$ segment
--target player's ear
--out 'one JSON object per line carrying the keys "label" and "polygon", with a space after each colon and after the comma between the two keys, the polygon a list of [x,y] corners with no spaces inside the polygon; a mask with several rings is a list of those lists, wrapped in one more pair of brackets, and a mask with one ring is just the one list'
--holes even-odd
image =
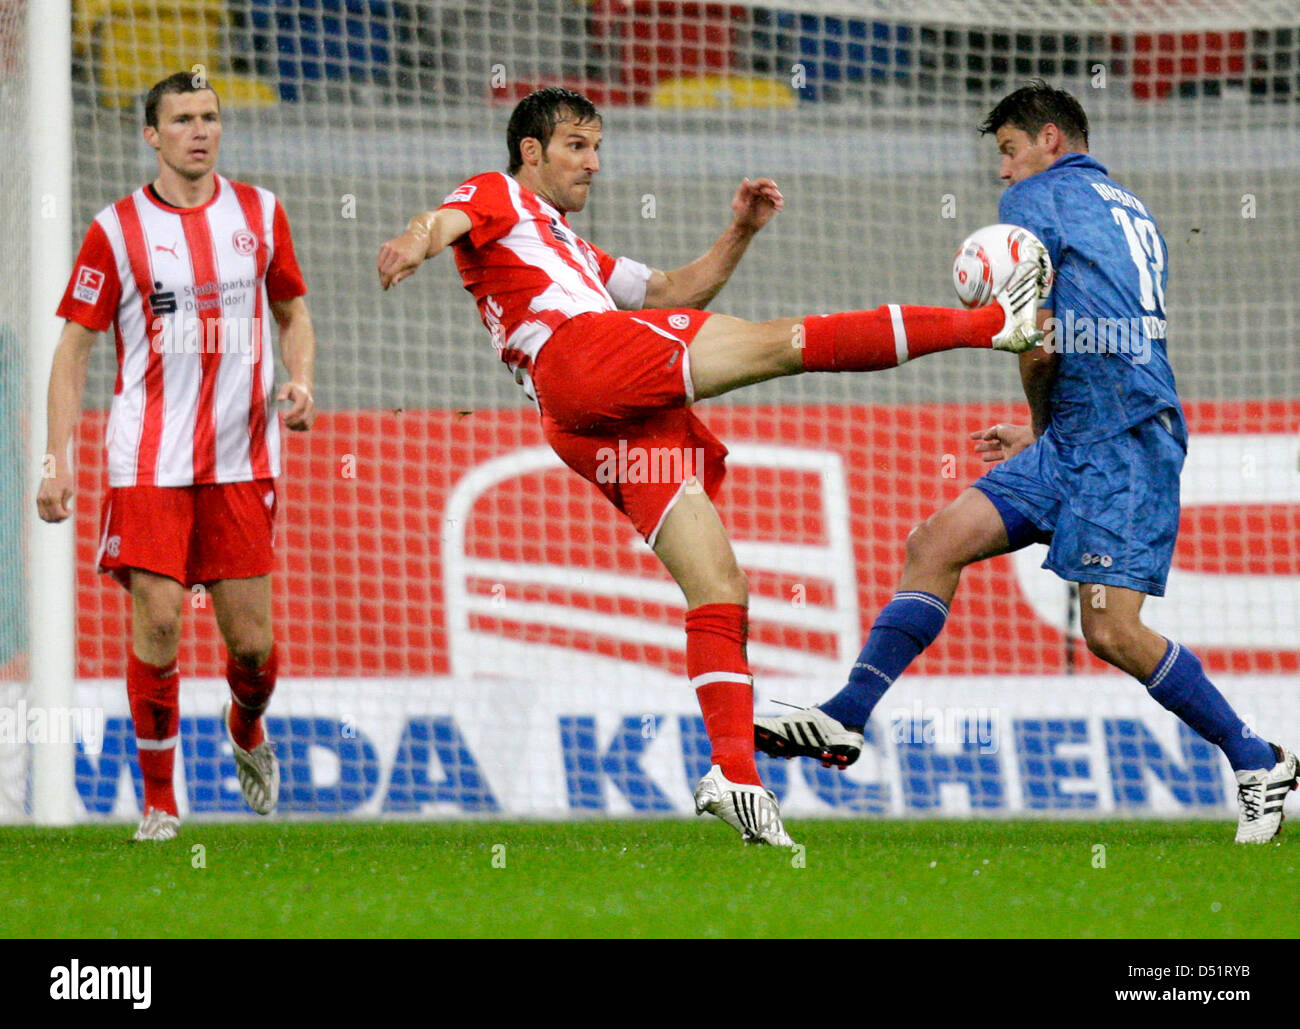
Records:
{"label": "player's ear", "polygon": [[160,143],[158,129],[151,125],[146,125],[143,129],[143,138],[147,145],[156,150],[159,149]]}
{"label": "player's ear", "polygon": [[526,164],[536,164],[541,162],[543,150],[540,141],[533,137],[527,137],[520,143],[521,154]]}

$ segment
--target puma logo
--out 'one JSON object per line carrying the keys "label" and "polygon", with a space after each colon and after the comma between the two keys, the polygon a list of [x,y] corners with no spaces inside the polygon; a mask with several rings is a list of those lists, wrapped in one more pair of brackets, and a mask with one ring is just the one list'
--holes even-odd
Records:
{"label": "puma logo", "polygon": [[179,256],[177,252],[179,244],[177,243],[169,247],[159,244],[155,244],[155,250],[169,253],[174,259],[179,259]]}

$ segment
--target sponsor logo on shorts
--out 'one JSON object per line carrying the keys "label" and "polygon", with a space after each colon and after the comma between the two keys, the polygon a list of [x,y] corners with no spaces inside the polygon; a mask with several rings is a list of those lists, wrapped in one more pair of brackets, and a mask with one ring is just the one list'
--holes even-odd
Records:
{"label": "sponsor logo on shorts", "polygon": [[690,323],[690,316],[680,313],[670,314],[667,320],[670,327],[677,330],[683,330],[689,327]]}
{"label": "sponsor logo on shorts", "polygon": [[249,256],[257,250],[257,238],[252,232],[246,229],[240,229],[235,232],[232,238],[232,244],[237,253],[243,256]]}
{"label": "sponsor logo on shorts", "polygon": [[99,299],[105,279],[103,272],[84,266],[78,266],[73,293],[73,300],[90,304],[95,304]]}
{"label": "sponsor logo on shorts", "polygon": [[1108,568],[1112,566],[1113,562],[1112,556],[1107,554],[1100,554],[1084,553],[1081,558],[1081,563],[1085,566],[1098,565],[1104,568]]}
{"label": "sponsor logo on shorts", "polygon": [[109,557],[116,558],[119,556],[121,547],[121,537],[118,535],[112,535],[106,540],[105,547],[105,552]]}
{"label": "sponsor logo on shorts", "polygon": [[453,192],[443,199],[443,204],[460,203],[465,203],[471,201],[477,189],[476,185],[462,185]]}

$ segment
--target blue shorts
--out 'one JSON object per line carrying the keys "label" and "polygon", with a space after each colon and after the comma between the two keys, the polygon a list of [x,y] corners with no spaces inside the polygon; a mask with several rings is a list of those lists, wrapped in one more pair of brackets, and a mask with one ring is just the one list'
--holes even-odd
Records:
{"label": "blue shorts", "polygon": [[1033,445],[996,467],[973,484],[991,500],[1002,515],[1013,550],[1033,542],[1051,543],[1043,566],[1069,582],[1110,584],[1154,596],[1163,596],[1179,527],[1179,479],[1185,457],[1184,445],[1167,427],[1168,416],[1159,414],[1112,437],[1082,445],[1063,445],[1050,429]]}

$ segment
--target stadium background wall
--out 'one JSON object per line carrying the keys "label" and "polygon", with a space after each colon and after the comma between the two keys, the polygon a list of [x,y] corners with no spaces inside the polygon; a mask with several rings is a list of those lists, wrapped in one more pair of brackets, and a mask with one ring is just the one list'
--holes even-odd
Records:
{"label": "stadium background wall", "polygon": [[[633,534],[581,483],[547,463],[532,410],[504,369],[445,258],[388,295],[375,286],[377,245],[473,172],[504,166],[504,124],[514,100],[538,83],[560,81],[588,90],[605,110],[604,170],[575,229],[607,250],[670,268],[698,254],[724,225],[734,184],[745,174],[776,177],[789,205],[754,245],[715,309],[754,319],[905,302],[952,304],[949,258],[966,233],[997,218],[996,154],[972,128],[997,97],[1035,73],[1074,90],[1093,119],[1093,152],[1153,210],[1170,245],[1170,352],[1195,433],[1171,600],[1150,604],[1153,624],[1197,647],[1240,711],[1281,736],[1300,737],[1295,687],[1300,621],[1300,367],[1291,257],[1300,202],[1300,19],[1290,3],[891,2],[752,5],[541,0],[496,5],[327,0],[98,0],[74,5],[73,245],[97,209],[151,177],[154,158],[140,140],[139,83],[200,63],[222,91],[226,126],[221,171],[275,189],[291,218],[320,343],[316,395],[324,413],[313,434],[288,440],[275,601],[286,674],[274,724],[290,765],[285,805],[293,812],[457,816],[488,812],[549,816],[680,810],[700,755],[692,698],[681,676],[680,600]],[[759,703],[815,701],[837,682],[895,579],[907,530],[981,471],[965,437],[972,428],[1024,415],[1013,361],[960,352],[873,376],[812,376],[755,387],[700,407],[734,454],[723,506],[753,584]],[[1075,638],[1069,593],[1028,554],[969,572],[946,634],[888,699],[867,762],[838,780],[788,765],[772,771],[792,813],[1207,812],[1231,802],[1228,772],[1131,683],[1103,669]],[[105,718],[104,749],[77,757],[78,814],[128,818],[134,809],[123,691],[125,596],[90,572],[102,480],[101,431],[114,377],[111,345],[95,352],[79,449],[77,700]],[[193,595],[182,652],[185,776],[191,809],[237,815],[232,767],[215,732],[221,659],[205,597]],[[12,575],[0,595],[0,707],[15,712],[27,697],[26,595]],[[29,742],[0,740],[0,818],[29,818]],[[0,119],[13,126],[25,80],[20,27],[9,10],[0,24]],[[11,569],[23,562],[23,475],[0,478],[0,559]],[[0,358],[15,366],[25,349],[24,267],[4,283]],[[26,180],[7,168],[3,218],[14,239],[24,231]],[[0,444],[18,453],[25,430],[18,396],[3,393]]]}

